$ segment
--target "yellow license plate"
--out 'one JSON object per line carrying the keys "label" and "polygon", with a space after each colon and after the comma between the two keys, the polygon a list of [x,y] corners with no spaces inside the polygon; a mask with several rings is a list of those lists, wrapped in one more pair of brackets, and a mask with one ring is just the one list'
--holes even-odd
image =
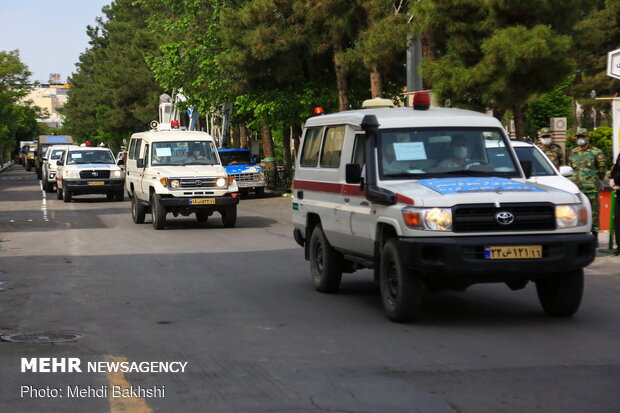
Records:
{"label": "yellow license plate", "polygon": [[189,204],[192,205],[212,205],[216,203],[214,198],[201,198],[199,199],[190,199]]}
{"label": "yellow license plate", "polygon": [[493,246],[485,247],[484,254],[485,259],[538,259],[542,258],[542,246],[538,245],[530,245],[528,246]]}
{"label": "yellow license plate", "polygon": [[89,180],[88,185],[103,185],[106,183],[103,181],[90,181]]}

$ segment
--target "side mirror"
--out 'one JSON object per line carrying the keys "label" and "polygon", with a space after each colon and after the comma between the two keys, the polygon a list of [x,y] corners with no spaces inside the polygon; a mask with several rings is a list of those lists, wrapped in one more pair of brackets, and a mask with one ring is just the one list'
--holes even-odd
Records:
{"label": "side mirror", "polygon": [[521,166],[525,175],[525,178],[528,179],[532,176],[533,167],[532,162],[531,160],[521,160],[520,163]]}
{"label": "side mirror", "polygon": [[560,166],[559,171],[561,176],[568,177],[572,176],[573,174],[573,168],[569,166]]}
{"label": "side mirror", "polygon": [[123,159],[119,159],[117,162],[118,167],[119,166],[122,166],[124,164]]}
{"label": "side mirror", "polygon": [[145,164],[144,166],[144,159],[137,159],[137,168],[144,168]]}
{"label": "side mirror", "polygon": [[359,164],[346,164],[345,177],[346,183],[351,184],[356,184],[361,182],[361,168]]}
{"label": "side mirror", "polygon": [[64,162],[63,161],[59,159],[56,164],[58,166],[63,166],[64,164]]}
{"label": "side mirror", "polygon": [[42,160],[44,161],[47,161],[48,159],[48,158],[44,156],[43,158],[42,156]]}

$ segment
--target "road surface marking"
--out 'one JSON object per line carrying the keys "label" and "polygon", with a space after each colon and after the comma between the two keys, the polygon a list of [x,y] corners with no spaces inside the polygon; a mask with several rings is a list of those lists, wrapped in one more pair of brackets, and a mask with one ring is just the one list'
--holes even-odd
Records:
{"label": "road surface marking", "polygon": [[[112,397],[110,391],[108,394],[108,399],[110,406],[110,412],[113,413],[129,412],[136,413],[152,413],[153,410],[148,406],[144,398],[122,397]],[[111,372],[107,374],[107,378],[110,388],[113,386],[119,386],[124,389],[130,388],[130,384],[127,380],[122,372],[118,371],[119,372]],[[105,359],[109,362],[120,362],[127,361],[127,357],[121,357],[109,355],[105,355]]]}

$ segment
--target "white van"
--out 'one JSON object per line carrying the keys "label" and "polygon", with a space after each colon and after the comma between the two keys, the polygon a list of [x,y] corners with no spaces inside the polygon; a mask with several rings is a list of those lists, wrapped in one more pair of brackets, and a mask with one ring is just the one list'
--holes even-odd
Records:
{"label": "white van", "polygon": [[135,224],[143,223],[147,212],[152,213],[154,229],[161,229],[165,228],[167,212],[175,216],[195,214],[198,222],[206,222],[215,211],[220,212],[224,227],[234,227],[236,222],[238,198],[238,187],[233,178],[228,176],[220,161],[213,138],[205,132],[185,131],[172,127],[160,125],[154,122],[154,128],[150,131],[133,134],[130,141],[126,163],[126,189],[132,201],[132,217]]}
{"label": "white van", "polygon": [[580,192],[552,186],[552,182],[531,182],[532,163],[519,161],[499,121],[487,115],[465,110],[430,107],[428,94],[416,93],[414,107],[361,109],[310,118],[305,124],[301,146],[296,162],[292,209],[295,239],[304,249],[316,288],[323,292],[336,292],[340,286],[342,273],[373,267],[385,310],[391,320],[401,322],[419,317],[422,289],[437,291],[443,289],[463,290],[475,283],[504,283],[516,291],[534,281],[542,308],[550,315],[569,316],[579,309],[583,290],[583,269],[595,258],[595,239],[591,233],[591,212],[588,200]]}

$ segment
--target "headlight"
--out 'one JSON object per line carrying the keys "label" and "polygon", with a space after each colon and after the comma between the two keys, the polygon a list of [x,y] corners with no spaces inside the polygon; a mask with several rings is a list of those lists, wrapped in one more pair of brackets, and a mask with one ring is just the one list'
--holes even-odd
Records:
{"label": "headlight", "polygon": [[555,207],[556,227],[559,228],[568,228],[585,225],[587,224],[588,218],[587,209],[582,204],[570,204],[568,205],[558,205]]}
{"label": "headlight", "polygon": [[448,208],[421,208],[407,207],[402,210],[403,219],[406,225],[410,228],[423,230],[440,231],[452,231],[452,211]]}
{"label": "headlight", "polygon": [[123,176],[123,172],[120,170],[114,170],[116,171],[111,171],[111,178],[122,178]]}
{"label": "headlight", "polygon": [[179,188],[180,186],[180,181],[177,179],[174,179],[170,180],[170,187],[173,188]]}
{"label": "headlight", "polygon": [[80,178],[79,171],[77,170],[68,170],[64,171],[65,178],[72,179],[76,179]]}
{"label": "headlight", "polygon": [[227,186],[227,179],[223,177],[219,177],[221,178],[217,178],[216,182],[216,186],[219,188],[223,188]]}

